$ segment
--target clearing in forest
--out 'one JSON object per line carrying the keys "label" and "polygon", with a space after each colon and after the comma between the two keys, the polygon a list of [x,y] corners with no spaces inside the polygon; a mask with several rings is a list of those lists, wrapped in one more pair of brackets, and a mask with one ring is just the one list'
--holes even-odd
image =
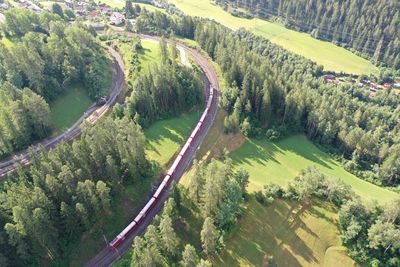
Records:
{"label": "clearing in forest", "polygon": [[332,205],[326,202],[314,201],[312,205],[302,205],[297,202],[278,200],[274,201],[270,206],[263,206],[252,197],[245,205],[244,213],[231,233],[225,240],[225,250],[216,259],[215,266],[267,266],[272,257],[278,266],[324,266],[328,267],[341,266],[345,267],[356,266],[356,264],[350,257],[346,255],[345,248],[341,246],[337,224],[337,209]]}
{"label": "clearing in forest", "polygon": [[290,51],[303,56],[324,66],[324,69],[339,72],[343,72],[355,74],[378,74],[378,68],[369,61],[363,58],[358,56],[351,52],[330,42],[322,41],[314,38],[307,34],[288,29],[279,24],[259,19],[246,19],[233,16],[208,0],[199,1],[193,0],[168,0],[185,13],[189,15],[212,19],[232,29],[238,29],[242,27],[258,35],[262,36]]}
{"label": "clearing in forest", "polygon": [[382,203],[394,199],[398,194],[363,180],[346,171],[343,166],[326,153],[322,151],[303,135],[294,135],[277,142],[271,142],[264,140],[248,139],[243,146],[230,155],[233,160],[236,167],[246,169],[250,174],[250,180],[249,191],[261,190],[264,185],[272,182],[284,186],[290,181],[303,169],[309,166],[315,166],[327,175],[339,178],[351,186],[354,191],[362,197],[366,199],[374,199]]}

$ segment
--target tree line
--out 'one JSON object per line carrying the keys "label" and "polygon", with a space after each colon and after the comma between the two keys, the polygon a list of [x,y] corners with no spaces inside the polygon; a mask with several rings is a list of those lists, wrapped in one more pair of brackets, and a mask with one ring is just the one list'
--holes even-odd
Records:
{"label": "tree line", "polygon": [[19,168],[18,173],[5,182],[0,192],[0,266],[24,266],[32,264],[40,264],[42,260],[48,259],[54,263],[59,262],[62,258],[66,248],[80,237],[82,233],[90,229],[99,219],[112,212],[111,207],[115,196],[122,186],[129,184],[140,185],[143,180],[152,175],[151,166],[145,157],[144,148],[144,137],[140,126],[127,118],[119,119],[107,118],[94,127],[88,127],[84,129],[80,140],[76,141],[71,144],[62,143],[48,152],[43,149],[38,154],[31,149],[32,161],[32,167],[26,172]]}
{"label": "tree line", "polygon": [[263,190],[256,193],[256,199],[261,203],[268,205],[272,203],[276,198],[290,199],[299,201],[304,204],[312,201],[313,198],[318,198],[334,203],[339,209],[339,223],[341,242],[347,247],[349,255],[358,262],[370,266],[399,266],[400,262],[399,252],[400,248],[400,198],[395,199],[382,206],[373,201],[367,204],[357,195],[353,191],[350,186],[337,178],[329,177],[323,174],[315,167],[309,167],[301,172],[285,189],[275,184],[266,185]]}
{"label": "tree line", "polygon": [[[169,266],[174,264],[185,267],[198,267],[211,266],[210,262],[201,258],[210,258],[219,253],[223,248],[223,237],[236,223],[246,196],[246,188],[249,176],[247,172],[243,170],[234,171],[231,159],[226,159],[223,166],[214,161],[207,164],[203,162],[194,162],[193,166],[194,170],[187,187],[179,186],[173,182],[171,189],[169,193],[170,197],[164,206],[162,214],[156,216],[152,225],[148,227],[143,237],[135,237],[131,262],[131,266],[161,266],[165,264]],[[178,232],[176,225],[182,225],[181,221],[185,220],[187,214],[194,211],[198,212],[203,223],[201,227],[197,232],[201,247],[196,247],[191,244],[184,244],[186,240],[182,238],[183,234]]]}
{"label": "tree line", "polygon": [[[134,119],[144,127],[148,127],[153,121],[187,112],[202,101],[203,95],[202,77],[200,71],[195,68],[189,68],[177,63],[177,53],[174,40],[171,44],[169,48],[164,38],[160,39],[160,60],[158,64],[154,64],[151,68],[140,72],[139,76],[136,77],[132,83],[131,94],[127,99],[126,104],[127,107],[126,114]],[[137,70],[137,50],[132,57],[132,65]]]}
{"label": "tree line", "polygon": [[[323,67],[301,56],[295,55],[263,38],[242,29],[235,32],[223,26],[205,19],[194,18],[186,16],[171,16],[158,12],[148,13],[139,15],[138,20],[144,15],[143,24],[139,30],[145,33],[175,34],[188,38],[193,38],[208,55],[220,66],[229,87],[222,94],[221,105],[229,114],[224,123],[225,132],[242,131],[245,135],[273,140],[294,132],[305,132],[310,139],[324,146],[333,153],[340,155],[345,163],[346,169],[369,181],[377,184],[396,187],[400,182],[400,111],[400,96],[383,92],[379,93],[372,100],[364,90],[345,83],[339,86],[325,83],[323,77]],[[153,16],[163,17],[162,20],[149,21],[146,19]]]}
{"label": "tree line", "polygon": [[46,137],[51,130],[50,110],[49,106],[43,98],[28,88],[22,90],[7,82],[3,82],[0,86],[0,159],[4,158],[9,155],[14,151],[28,146],[33,140],[37,140]]}
{"label": "tree line", "polygon": [[5,23],[1,25],[1,35],[10,39],[12,43],[8,47],[0,41],[0,100],[2,104],[0,108],[0,159],[7,157],[13,152],[24,148],[33,142],[49,135],[52,128],[48,103],[68,88],[71,83],[82,82],[91,98],[96,99],[101,97],[107,84],[104,78],[104,66],[110,64],[104,50],[96,39],[95,34],[83,25],[75,23],[69,26],[59,15],[48,12],[42,12],[38,15],[25,9],[13,9],[5,13]]}
{"label": "tree line", "polygon": [[234,0],[217,0],[216,2],[223,7],[234,6],[247,9],[250,13],[262,18],[272,18],[277,17],[289,27],[300,31],[304,31],[319,39],[328,40],[356,51],[362,55],[367,56],[377,63],[384,62],[384,65],[400,69],[400,34],[399,30],[400,16],[400,4],[396,1],[385,0],[367,1],[358,1],[346,0],[342,1],[326,0],[318,0],[314,1],[308,0],[295,1],[285,0],[258,0],[252,1]]}

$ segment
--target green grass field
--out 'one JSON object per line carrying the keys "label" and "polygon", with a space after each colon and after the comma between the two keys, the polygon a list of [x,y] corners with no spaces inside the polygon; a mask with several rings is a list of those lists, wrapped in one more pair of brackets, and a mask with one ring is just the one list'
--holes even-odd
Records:
{"label": "green grass field", "polygon": [[166,166],[173,156],[184,143],[194,127],[195,127],[199,114],[196,110],[195,112],[187,113],[177,117],[156,122],[148,129],[145,131],[146,143],[146,154],[148,159],[156,161],[161,166]]}
{"label": "green grass field", "polygon": [[369,61],[360,57],[345,49],[328,42],[318,40],[305,33],[301,33],[293,30],[288,29],[281,25],[264,20],[258,19],[247,19],[235,17],[214,4],[207,0],[198,1],[194,0],[168,0],[188,15],[214,19],[216,21],[230,28],[235,29],[243,27],[256,34],[264,37],[288,50],[312,60],[324,66],[326,70],[330,70],[339,72],[342,71],[355,74],[378,74],[378,68]]}
{"label": "green grass field", "polygon": [[[124,8],[125,6],[125,1],[123,0],[100,0],[95,2],[104,3],[114,8]],[[163,12],[165,11],[161,9],[152,5],[143,3],[137,3],[133,2],[133,6],[134,5],[138,4],[140,7],[145,8],[149,11],[159,11]]]}
{"label": "green grass field", "polygon": [[12,41],[8,38],[3,36],[0,40],[0,42],[4,44],[7,48],[11,47],[13,45]]}
{"label": "green grass field", "polygon": [[40,1],[39,3],[44,7],[50,7],[54,4],[56,3],[60,5],[63,9],[67,7],[66,6],[65,3],[53,1]]}
{"label": "green grass field", "polygon": [[[154,63],[156,63],[159,57],[160,50],[159,45],[160,44],[156,42],[151,40],[142,40],[141,43],[143,48],[139,53],[139,58],[142,69],[146,70],[147,69]],[[123,54],[124,58],[124,62],[126,71],[130,69],[130,64],[129,59],[131,58],[132,50],[133,49],[129,44],[123,43],[122,42],[119,47],[122,54]]]}
{"label": "green grass field", "polygon": [[355,262],[347,256],[340,242],[337,224],[337,210],[327,203],[319,202],[304,207],[295,202],[278,200],[268,207],[263,206],[252,198],[245,205],[244,213],[225,241],[225,249],[214,261],[215,266],[268,266],[268,261],[272,256],[278,266],[320,266],[331,267],[338,266],[345,267],[356,266]]}
{"label": "green grass field", "polygon": [[56,131],[60,132],[66,129],[72,125],[87,109],[93,102],[88,96],[87,92],[81,84],[74,84],[68,88],[60,95],[56,99],[50,103],[52,121]]}
{"label": "green grass field", "polygon": [[313,144],[302,135],[294,135],[276,143],[269,142],[250,139],[246,141],[244,145],[232,153],[231,156],[236,167],[240,168],[244,168],[249,171],[251,181],[249,187],[249,191],[260,190],[266,184],[273,182],[284,186],[298,174],[300,170],[312,165],[316,166],[325,174],[339,178],[348,184],[350,184],[355,192],[366,199],[375,199],[382,203],[392,199],[398,196],[398,194],[360,179],[346,171],[341,164],[332,159],[332,157],[322,151]]}
{"label": "green grass field", "polygon": [[[82,83],[76,83],[67,87],[62,94],[58,95],[50,104],[51,114],[53,125],[57,133],[67,129],[68,127],[72,126],[75,121],[81,116],[94,101],[90,98],[87,92]],[[103,75],[100,83],[102,87],[101,95],[107,95],[110,88],[112,75],[111,71],[110,62],[105,60],[105,61],[100,62]]]}

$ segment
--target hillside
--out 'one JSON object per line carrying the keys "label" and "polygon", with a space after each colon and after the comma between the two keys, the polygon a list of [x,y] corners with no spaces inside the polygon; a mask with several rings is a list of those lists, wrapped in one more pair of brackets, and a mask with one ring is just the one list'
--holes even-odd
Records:
{"label": "hillside", "polygon": [[281,46],[290,51],[303,56],[314,61],[323,66],[327,70],[357,74],[378,74],[378,69],[371,62],[358,56],[343,48],[335,45],[329,42],[325,42],[314,38],[307,34],[288,29],[283,26],[260,19],[246,19],[233,16],[219,7],[207,0],[203,1],[185,0],[169,0],[185,13],[193,16],[197,16],[205,18],[210,18],[232,29],[238,29],[242,27],[256,34],[266,38],[272,42]]}

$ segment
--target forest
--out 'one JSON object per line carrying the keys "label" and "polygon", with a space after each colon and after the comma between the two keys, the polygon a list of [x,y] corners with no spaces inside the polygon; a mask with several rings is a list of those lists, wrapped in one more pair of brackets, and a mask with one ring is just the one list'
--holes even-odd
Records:
{"label": "forest", "polygon": [[[178,18],[156,12],[139,16],[138,20],[142,20],[142,29],[145,33],[152,32],[157,28],[157,34],[176,34],[191,39],[190,32],[194,32],[193,38],[221,68],[229,87],[222,95],[221,105],[229,114],[224,123],[226,132],[242,131],[245,135],[276,140],[290,133],[305,132],[310,139],[323,146],[343,159],[346,169],[371,182],[381,185],[396,187],[400,182],[400,115],[399,96],[381,92],[372,100],[365,91],[345,84],[338,86],[324,83],[323,68],[309,60],[289,52],[263,38],[242,29],[234,32],[221,25],[206,20],[196,19],[185,16]],[[148,17],[158,17],[154,20],[149,20]]]}
{"label": "forest", "polygon": [[[144,72],[135,78],[132,85],[132,94],[126,100],[127,112],[132,118],[137,117],[137,122],[144,127],[148,127],[153,121],[166,118],[186,112],[194,108],[203,99],[201,74],[198,70],[189,68],[177,63],[178,55],[175,46],[175,42],[172,42],[169,49],[166,41],[162,38],[160,42],[160,63],[152,66],[148,72]],[[134,63],[136,62],[134,55],[133,57]]]}
{"label": "forest", "polygon": [[[101,218],[112,214],[111,206],[122,187],[133,185],[138,191],[145,179],[149,179],[158,174],[154,165],[145,158],[145,138],[140,125],[149,126],[151,122],[187,111],[202,101],[202,84],[198,70],[182,66],[177,63],[177,55],[175,49],[168,49],[166,41],[162,40],[159,44],[163,60],[147,70],[138,71],[130,96],[127,101],[127,108],[123,109],[121,105],[115,106],[111,115],[94,126],[85,125],[80,139],[70,143],[62,143],[50,151],[41,148],[40,153],[35,153],[31,148],[32,165],[27,172],[19,167],[18,173],[7,180],[0,191],[0,266],[24,266],[31,264],[41,264],[42,260],[46,259],[56,264],[63,261],[63,256],[69,244],[75,242]],[[166,91],[159,84],[169,85],[169,97],[161,98]],[[134,59],[140,52],[140,46],[133,46],[137,40],[133,39],[132,46],[135,50]],[[142,109],[142,101],[149,101],[149,107]],[[2,85],[12,87],[8,90],[20,90],[6,82]],[[168,101],[175,107],[168,109],[166,103],[160,100]],[[141,97],[137,90],[144,94],[145,98]]]}
{"label": "forest", "polygon": [[[186,34],[186,29],[194,29],[194,39],[201,47],[221,68],[225,79],[230,86],[222,94],[221,105],[229,114],[225,120],[224,125],[226,132],[242,131],[247,136],[275,140],[296,132],[305,132],[310,139],[343,158],[346,168],[361,177],[377,184],[396,187],[400,181],[400,156],[399,97],[391,94],[380,94],[374,99],[369,98],[363,91],[348,85],[337,86],[324,83],[322,67],[300,56],[294,55],[262,38],[243,30],[235,32],[213,22],[188,17],[172,18],[160,13],[156,15],[146,15],[141,26],[144,32],[155,32],[167,34],[175,33],[190,38],[190,34]],[[385,219],[384,214],[389,207],[365,207],[357,197],[353,200],[353,194],[350,188],[341,182],[324,176],[317,171],[311,169],[299,175],[289,187],[290,198],[301,200],[314,196],[321,197],[342,207],[340,222],[343,243],[350,251],[350,256],[360,262],[374,264],[380,263],[395,267],[399,260],[396,255],[399,246],[398,215],[393,215],[392,220]],[[146,23],[148,16],[154,16],[160,19]],[[361,212],[359,218],[354,209]],[[398,210],[391,212],[398,214]]]}
{"label": "forest", "polygon": [[[372,100],[356,89],[346,85],[338,87],[324,83],[321,77],[321,68],[313,63],[301,57],[291,54],[261,38],[245,31],[239,31],[234,34],[222,26],[203,24],[196,29],[196,40],[221,67],[231,88],[223,93],[222,106],[230,113],[225,122],[226,131],[235,131],[240,130],[249,136],[264,136],[275,139],[294,132],[306,132],[309,138],[335,151],[347,159],[346,168],[370,181],[390,186],[397,186],[399,182],[399,168],[400,158],[398,153],[399,143],[399,97],[384,94]],[[236,51],[234,57],[229,51]]]}
{"label": "forest", "polygon": [[[215,2],[225,8],[229,6],[238,7],[246,9],[249,13],[261,18],[271,19],[278,18],[288,27],[300,31],[307,32],[318,39],[327,40],[346,47],[360,54],[372,59],[376,63],[384,63],[383,65],[400,69],[400,34],[399,30],[400,18],[400,5],[398,1],[385,0],[365,1],[358,1],[346,0],[342,1],[328,0],[302,0],[298,1],[282,0],[257,0],[253,1],[231,0],[216,0]],[[240,15],[238,11],[234,14]]]}
{"label": "forest", "polygon": [[[1,26],[0,36],[12,40],[12,44],[8,46],[0,41],[0,99],[2,104],[0,108],[0,159],[5,158],[15,151],[25,148],[33,142],[47,136],[51,133],[52,127],[50,120],[49,103],[75,82],[83,82],[89,96],[94,100],[103,96],[105,83],[101,65],[110,63],[105,51],[96,39],[95,34],[86,27],[77,23],[69,25],[58,15],[48,12],[42,12],[38,14],[22,9],[5,12],[6,21]],[[37,105],[38,109],[33,109],[33,105]]]}
{"label": "forest", "polygon": [[[132,251],[131,266],[158,266],[178,264],[185,267],[205,267],[212,266],[209,260],[201,258],[201,254],[208,258],[218,254],[224,247],[223,236],[232,229],[241,213],[242,205],[247,195],[246,191],[249,175],[244,169],[235,171],[231,160],[226,158],[223,166],[214,161],[207,163],[193,162],[195,171],[190,178],[188,186],[184,187],[173,183],[170,193],[170,197],[164,206],[163,212],[155,217],[153,224],[148,227],[143,237],[135,237]],[[197,237],[200,241],[202,250],[200,256],[193,245],[189,243],[184,244],[184,240],[174,229],[176,225],[185,225],[184,221],[190,212],[194,212],[202,224]],[[189,233],[192,235],[197,233]]]}
{"label": "forest", "polygon": [[54,262],[58,262],[62,257],[64,249],[103,216],[106,211],[110,212],[110,206],[113,196],[121,185],[134,184],[138,186],[142,181],[151,175],[151,167],[144,154],[144,137],[140,126],[126,118],[122,119],[114,119],[108,118],[94,127],[84,129],[80,140],[70,144],[64,143],[60,144],[54,149],[48,152],[43,149],[37,156],[32,150],[32,165],[27,173],[20,168],[17,175],[5,182],[0,193],[0,227],[1,245],[0,266],[24,266],[34,263],[38,265],[44,256]]}

